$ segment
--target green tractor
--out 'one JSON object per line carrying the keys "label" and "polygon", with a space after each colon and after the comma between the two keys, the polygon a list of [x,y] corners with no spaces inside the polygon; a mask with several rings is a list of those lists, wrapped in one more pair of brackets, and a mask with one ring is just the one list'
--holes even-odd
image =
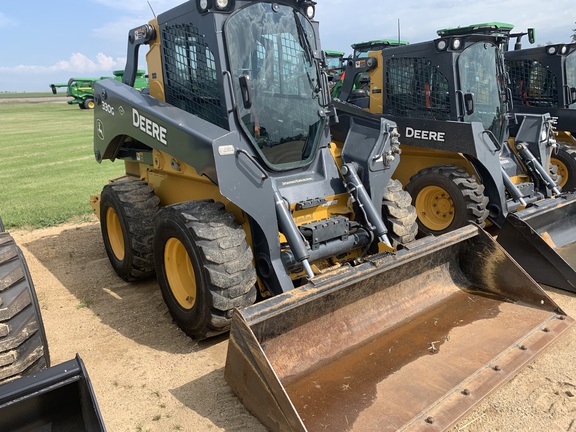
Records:
{"label": "green tractor", "polygon": [[73,99],[66,101],[70,105],[77,104],[80,109],[94,109],[94,93],[93,89],[95,80],[96,81],[101,78],[70,78],[68,83],[62,83],[50,84],[53,94],[57,94],[57,88],[67,88],[66,95],[73,98]]}
{"label": "green tractor", "polygon": [[324,69],[328,76],[330,81],[334,81],[334,77],[335,78],[340,76],[344,69],[344,52],[331,50],[324,50],[325,60],[325,65]]}
{"label": "green tractor", "polygon": [[[68,83],[62,83],[50,84],[53,94],[57,94],[57,88],[67,88],[66,95],[72,97],[67,103],[71,105],[78,105],[80,109],[94,109],[94,84],[96,81],[108,78],[109,77],[91,78],[73,78],[75,77],[69,79]],[[148,82],[144,70],[138,70],[134,84],[134,88],[141,90],[148,87]],[[114,74],[114,79],[121,82],[125,70],[118,70],[113,72]]]}

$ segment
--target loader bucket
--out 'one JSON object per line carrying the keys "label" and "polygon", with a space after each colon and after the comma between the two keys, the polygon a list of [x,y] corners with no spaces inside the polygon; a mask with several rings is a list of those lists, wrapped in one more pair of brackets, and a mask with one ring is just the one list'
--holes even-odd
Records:
{"label": "loader bucket", "polygon": [[498,241],[515,260],[537,281],[544,284],[566,290],[576,292],[576,194],[570,193],[554,198],[543,200],[528,208],[513,214],[509,214],[502,228],[498,234]]}
{"label": "loader bucket", "polygon": [[0,385],[0,431],[10,431],[93,432],[101,432],[106,430],[95,398],[89,378],[81,358],[77,355],[75,359],[60,364],[31,375]]}
{"label": "loader bucket", "polygon": [[414,242],[396,253],[373,256],[368,262],[316,277],[307,285],[234,313],[225,370],[226,379],[246,407],[271,431],[347,431],[442,430],[453,424],[484,397],[507,380],[574,323],[489,235],[474,225],[435,238],[430,237]]}

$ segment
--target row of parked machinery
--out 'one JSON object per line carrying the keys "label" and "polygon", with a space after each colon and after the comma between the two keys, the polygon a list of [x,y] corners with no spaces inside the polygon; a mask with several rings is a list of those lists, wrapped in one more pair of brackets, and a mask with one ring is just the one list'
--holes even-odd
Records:
{"label": "row of parked machinery", "polygon": [[[94,154],[97,162],[120,160],[127,174],[111,182],[90,199],[101,225],[103,242],[112,267],[123,280],[132,281],[156,276],[170,313],[183,332],[198,340],[230,331],[225,378],[247,408],[271,431],[446,429],[575,323],[535,281],[576,292],[575,253],[576,196],[559,185],[573,174],[569,162],[560,167],[554,113],[533,114],[515,111],[504,57],[513,27],[495,23],[439,31],[437,39],[417,44],[383,42],[356,45],[353,57],[346,60],[345,77],[333,87],[328,77],[315,16],[316,3],[308,0],[263,1],[201,0],[182,4],[129,32],[127,64],[121,80],[105,79],[94,83]],[[148,90],[135,90],[139,49],[147,44]]]}

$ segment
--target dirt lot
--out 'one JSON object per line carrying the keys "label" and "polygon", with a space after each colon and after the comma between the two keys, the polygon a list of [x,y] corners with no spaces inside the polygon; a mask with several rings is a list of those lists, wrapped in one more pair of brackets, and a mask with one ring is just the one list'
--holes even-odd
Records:
{"label": "dirt lot", "polygon": [[[25,253],[41,304],[53,365],[70,359],[78,352],[86,363],[108,431],[265,431],[259,422],[247,412],[222,378],[228,338],[224,336],[208,342],[197,343],[186,337],[171,320],[155,281],[128,285],[115,275],[109,264],[103,247],[98,223],[94,220],[34,231],[12,230],[13,235]],[[507,384],[480,405],[453,430],[471,431],[576,431],[576,328],[569,333]],[[576,297],[571,294],[549,289],[550,296],[570,315],[576,316]]]}

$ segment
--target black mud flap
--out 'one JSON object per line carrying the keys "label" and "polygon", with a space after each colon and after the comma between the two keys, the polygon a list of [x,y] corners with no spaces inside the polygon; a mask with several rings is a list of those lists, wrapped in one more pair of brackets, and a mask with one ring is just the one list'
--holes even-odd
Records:
{"label": "black mud flap", "polygon": [[60,364],[30,375],[0,385],[0,431],[10,431],[91,432],[106,431],[87,372],[81,358],[77,355],[75,359]]}
{"label": "black mud flap", "polygon": [[567,193],[555,198],[543,200],[524,210],[509,214],[502,228],[499,232],[497,240],[512,257],[538,282],[561,289],[576,292],[576,193]]}
{"label": "black mud flap", "polygon": [[234,313],[224,376],[243,404],[271,431],[356,431],[443,430],[454,424],[484,397],[513,376],[547,346],[574,324],[528,274],[517,265],[492,237],[477,227],[468,226],[435,238],[431,237],[416,241],[394,254],[381,254],[358,266],[341,268],[315,278],[307,285]]}

